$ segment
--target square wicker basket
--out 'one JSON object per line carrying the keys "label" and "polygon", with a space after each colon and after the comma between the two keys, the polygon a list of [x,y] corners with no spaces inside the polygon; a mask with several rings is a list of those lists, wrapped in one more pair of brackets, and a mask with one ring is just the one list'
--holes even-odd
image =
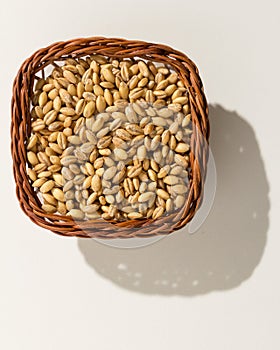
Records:
{"label": "square wicker basket", "polygon": [[[12,103],[12,121],[11,132],[13,165],[16,184],[16,192],[22,209],[34,223],[55,233],[68,236],[112,238],[148,237],[153,235],[168,234],[183,227],[192,219],[200,204],[202,199],[208,153],[209,127],[207,102],[203,90],[203,86],[196,66],[186,55],[167,46],[153,43],[112,38],[92,37],[59,42],[37,51],[23,63],[14,81]],[[178,74],[188,91],[189,97],[191,120],[194,131],[191,138],[190,169],[189,189],[185,204],[179,211],[155,220],[150,219],[132,220],[121,222],[109,222],[102,219],[85,221],[77,221],[68,216],[63,216],[55,214],[49,214],[42,210],[40,200],[28,177],[27,170],[27,157],[26,144],[31,132],[31,112],[30,107],[33,94],[34,81],[44,75],[46,67],[56,62],[71,58],[85,57],[92,54],[98,54],[109,57],[119,58],[129,58],[136,57],[149,61],[163,63],[173,68]]]}

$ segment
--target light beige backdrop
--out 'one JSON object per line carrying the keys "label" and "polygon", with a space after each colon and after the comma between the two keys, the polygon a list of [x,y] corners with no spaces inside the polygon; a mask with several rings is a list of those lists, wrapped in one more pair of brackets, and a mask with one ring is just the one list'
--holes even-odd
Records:
{"label": "light beige backdrop", "polygon": [[[110,0],[104,1],[31,1],[10,0],[1,3],[0,20],[0,109],[1,113],[0,142],[1,175],[0,198],[1,233],[0,258],[0,348],[7,350],[92,350],[190,349],[194,350],[279,349],[280,280],[279,227],[280,194],[279,177],[279,78],[279,4],[277,0],[195,1]],[[94,35],[112,36],[146,40],[168,44],[186,53],[199,65],[209,101],[212,131],[211,144],[217,167],[218,184],[216,197],[211,213],[199,231],[190,236],[185,229],[144,249],[124,250],[107,247],[93,241],[62,238],[37,227],[22,213],[16,200],[9,147],[10,105],[12,81],[22,61],[34,51],[55,41]]]}

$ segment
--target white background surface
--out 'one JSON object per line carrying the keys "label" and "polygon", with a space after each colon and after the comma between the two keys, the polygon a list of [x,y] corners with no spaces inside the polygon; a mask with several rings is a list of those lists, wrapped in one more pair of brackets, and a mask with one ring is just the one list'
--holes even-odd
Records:
{"label": "white background surface", "polygon": [[[10,0],[2,4],[0,15],[1,56],[0,60],[1,160],[0,212],[1,218],[0,273],[0,348],[4,350],[69,350],[178,349],[206,350],[266,349],[275,350],[280,348],[279,328],[280,296],[279,212],[280,208],[279,163],[279,28],[279,1],[220,1],[146,1],[121,0],[93,1],[20,1]],[[16,200],[9,148],[10,104],[12,81],[22,61],[34,51],[55,41],[93,35],[116,36],[165,43],[186,53],[198,64],[211,105],[212,145],[217,164],[218,182],[217,197],[212,211],[201,229],[191,237],[183,230],[147,248],[127,251],[105,247],[93,242],[62,238],[37,227],[22,213]]]}

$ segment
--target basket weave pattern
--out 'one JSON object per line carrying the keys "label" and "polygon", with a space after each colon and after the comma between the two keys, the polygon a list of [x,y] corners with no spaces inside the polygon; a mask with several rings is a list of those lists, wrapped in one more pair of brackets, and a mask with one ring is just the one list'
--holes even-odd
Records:
{"label": "basket weave pattern", "polygon": [[[148,237],[153,235],[167,234],[179,229],[185,225],[192,219],[202,200],[203,188],[206,172],[206,165],[208,157],[209,126],[207,102],[203,90],[203,86],[196,66],[186,55],[167,46],[139,41],[129,41],[122,39],[95,37],[91,38],[79,39],[55,43],[46,48],[40,49],[23,63],[14,81],[12,103],[12,122],[11,131],[13,166],[16,185],[16,192],[22,209],[30,218],[35,223],[58,234],[69,236],[111,238]],[[42,210],[40,201],[28,178],[26,167],[27,162],[26,145],[31,129],[30,101],[32,97],[34,81],[37,74],[53,62],[62,61],[69,57],[75,58],[85,56],[94,53],[117,58],[129,58],[136,57],[169,65],[178,73],[189,93],[190,106],[192,118],[193,130],[191,142],[190,165],[191,171],[189,180],[190,188],[185,205],[180,211],[154,220],[150,219],[134,220],[116,223],[111,223],[101,219],[82,222],[74,221],[71,217],[52,214],[48,214]]]}

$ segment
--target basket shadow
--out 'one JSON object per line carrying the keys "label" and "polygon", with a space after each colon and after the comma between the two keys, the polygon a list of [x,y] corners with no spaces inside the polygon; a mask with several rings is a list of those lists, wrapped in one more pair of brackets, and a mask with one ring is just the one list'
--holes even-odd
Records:
{"label": "basket shadow", "polygon": [[235,112],[229,111],[218,105],[210,105],[211,137],[211,147],[216,163],[218,181],[215,200],[210,213],[200,229],[193,235],[188,234],[187,227],[151,245],[136,249],[121,249],[109,247],[88,239],[78,239],[78,246],[87,263],[103,277],[122,287],[136,292],[150,294],[193,296],[207,293],[218,290],[228,290],[236,287],[249,278],[261,260],[267,239],[269,203],[268,195],[269,187],[259,147],[252,127]]}

